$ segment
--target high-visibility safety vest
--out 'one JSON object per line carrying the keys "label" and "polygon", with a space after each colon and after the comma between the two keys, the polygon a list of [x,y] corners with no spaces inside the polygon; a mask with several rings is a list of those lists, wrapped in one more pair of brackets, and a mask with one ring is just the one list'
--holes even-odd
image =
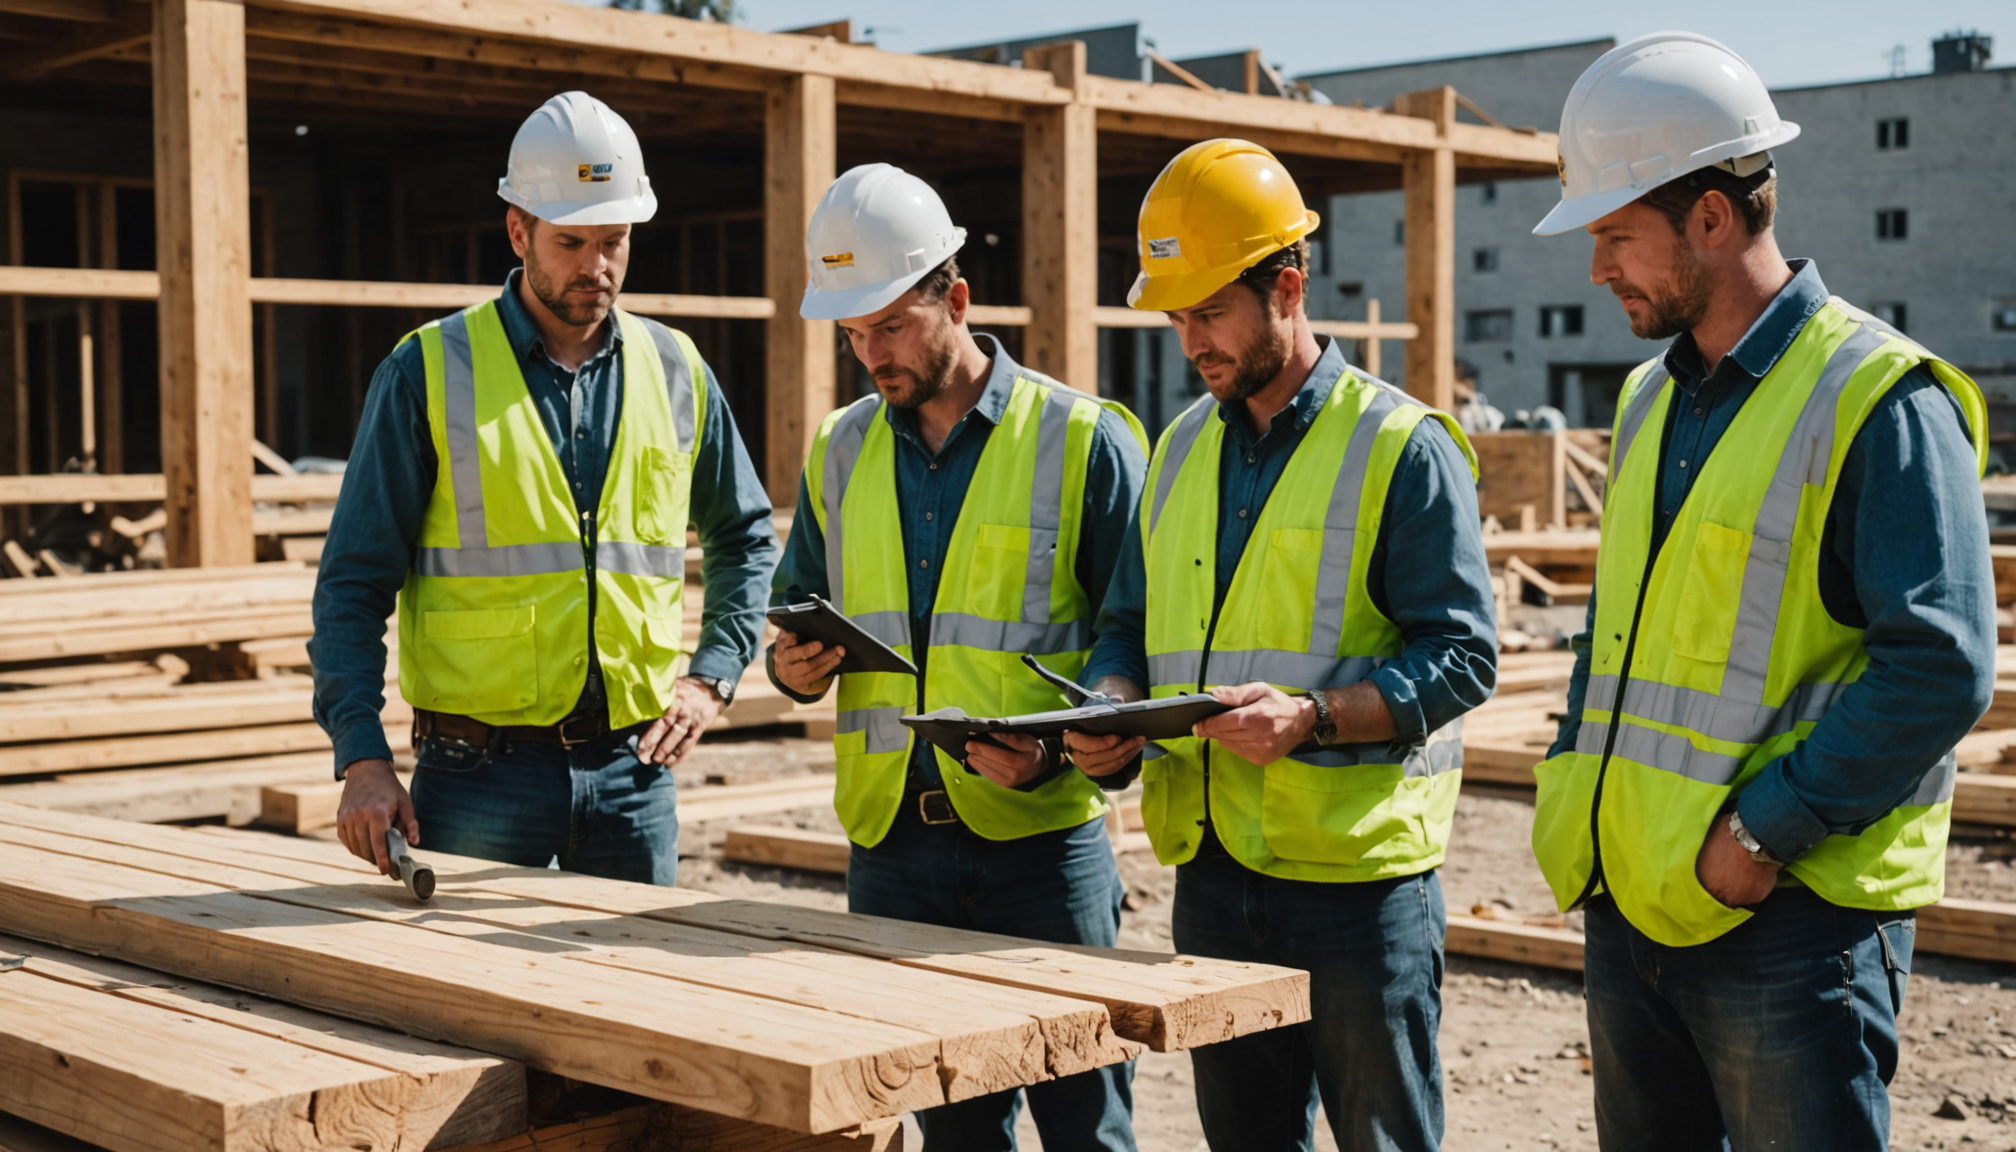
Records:
{"label": "high-visibility safety vest", "polygon": [[[1451,418],[1345,367],[1265,503],[1214,621],[1221,448],[1226,429],[1216,401],[1202,397],[1165,431],[1152,459],[1141,515],[1147,589],[1145,644],[1153,697],[1159,698],[1259,680],[1293,693],[1355,684],[1403,649],[1403,636],[1367,593],[1366,577],[1399,454],[1423,419],[1439,419],[1476,468],[1467,438]],[[1275,877],[1324,882],[1364,881],[1420,873],[1441,863],[1461,782],[1460,720],[1432,734],[1423,746],[1397,751],[1386,743],[1341,745],[1298,752],[1261,767],[1212,743],[1188,737],[1160,742],[1162,754],[1144,761],[1142,813],[1159,861],[1177,865],[1195,857],[1207,821],[1230,854],[1247,867]]]}
{"label": "high-visibility safety vest", "polygon": [[[1539,765],[1534,852],[1563,911],[1587,899],[1600,883],[1633,926],[1660,943],[1680,947],[1713,940],[1750,917],[1715,900],[1696,880],[1696,859],[1712,823],[1756,773],[1799,744],[1869,661],[1862,632],[1832,619],[1817,587],[1824,528],[1846,455],[1862,423],[1886,391],[1916,365],[1925,364],[1958,401],[1985,458],[1986,405],[1975,382],[1890,328],[1836,299],[1818,309],[1741,408],[1705,462],[1656,556],[1650,546],[1663,435],[1674,390],[1662,358],[1641,366],[1628,377],[1616,423],[1597,574],[1593,651],[1577,746]],[[1871,910],[1902,910],[1934,902],[1940,895],[1956,762],[1949,753],[1902,805],[1859,835],[1830,835],[1786,870],[1832,904]]]}
{"label": "high-visibility safety vest", "polygon": [[[1124,406],[1099,401],[1016,365],[1007,407],[983,451],[956,520],[932,611],[923,685],[907,674],[851,673],[838,677],[836,809],[851,840],[871,848],[887,835],[902,800],[913,737],[901,716],[955,705],[979,716],[1010,716],[1064,707],[1060,693],[1021,664],[1021,653],[1031,653],[1052,671],[1075,678],[1087,660],[1092,639],[1090,598],[1075,576],[1087,466],[1099,417],[1105,409],[1121,414],[1146,451],[1145,433]],[[913,643],[906,563],[904,550],[896,485],[896,437],[879,396],[870,396],[828,415],[817,434],[805,474],[809,499],[824,537],[832,603],[867,631],[908,657]],[[947,796],[964,824],[983,837],[1002,841],[1079,825],[1103,814],[1107,805],[1098,786],[1076,770],[1063,772],[1030,791],[1001,788],[934,748]]]}
{"label": "high-visibility safety vest", "polygon": [[[423,520],[413,565],[399,599],[400,691],[417,708],[468,715],[489,724],[552,725],[572,711],[585,684],[590,642],[599,658],[612,726],[621,727],[658,717],[670,703],[682,648],[684,559],[692,467],[706,402],[703,361],[687,336],[617,309],[624,385],[620,421],[598,507],[591,518],[576,507],[565,473],[520,370],[494,302],[490,300],[417,330],[425,365],[428,418],[439,469]],[[591,572],[594,583],[594,636],[589,637]]]}

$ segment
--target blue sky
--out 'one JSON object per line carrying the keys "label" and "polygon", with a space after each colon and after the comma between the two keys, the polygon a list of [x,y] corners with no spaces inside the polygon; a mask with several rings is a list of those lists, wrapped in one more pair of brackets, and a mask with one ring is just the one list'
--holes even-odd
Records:
{"label": "blue sky", "polygon": [[2005,0],[1931,0],[1903,5],[1892,0],[1837,0],[1824,6],[1736,0],[1698,0],[1681,16],[1662,16],[1633,5],[1493,0],[1414,0],[1408,3],[1341,3],[1336,0],[1271,0],[1265,3],[1206,3],[1199,0],[1025,0],[1010,6],[943,0],[741,0],[744,26],[771,31],[851,17],[887,49],[912,52],[1138,20],[1163,54],[1176,57],[1256,47],[1291,74],[1612,36],[1622,39],[1675,24],[1720,39],[1745,56],[1774,88],[1888,75],[1887,52],[1902,44],[1909,72],[1929,71],[1931,39],[1958,26],[1996,37],[1999,58],[2016,63],[2016,10]]}

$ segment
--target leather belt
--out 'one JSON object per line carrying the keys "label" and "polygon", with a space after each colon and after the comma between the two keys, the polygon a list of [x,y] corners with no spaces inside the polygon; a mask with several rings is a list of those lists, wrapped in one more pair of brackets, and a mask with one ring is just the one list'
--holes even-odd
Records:
{"label": "leather belt", "polygon": [[958,814],[951,804],[947,793],[942,789],[914,793],[921,822],[928,826],[956,825],[962,822]]}
{"label": "leather belt", "polygon": [[415,708],[413,724],[413,739],[416,745],[426,738],[440,738],[475,747],[492,748],[499,742],[520,741],[571,748],[592,742],[612,733],[606,710],[569,717],[557,724],[548,726],[514,725],[494,726],[460,715],[435,712]]}

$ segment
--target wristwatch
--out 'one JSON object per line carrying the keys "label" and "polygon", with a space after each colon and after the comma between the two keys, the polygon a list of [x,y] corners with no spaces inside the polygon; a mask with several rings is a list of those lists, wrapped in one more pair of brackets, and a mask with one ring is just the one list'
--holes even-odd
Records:
{"label": "wristwatch", "polygon": [[1783,862],[1774,857],[1747,828],[1737,812],[1731,811],[1728,824],[1731,834],[1750,855],[1753,860],[1762,863],[1782,866]]}
{"label": "wristwatch", "polygon": [[1338,732],[1324,692],[1320,689],[1310,691],[1305,694],[1313,703],[1316,717],[1312,737],[1319,746],[1328,746],[1335,743],[1338,738]]}
{"label": "wristwatch", "polygon": [[725,707],[732,702],[737,686],[736,682],[728,679],[693,675],[688,677],[710,689],[719,697]]}

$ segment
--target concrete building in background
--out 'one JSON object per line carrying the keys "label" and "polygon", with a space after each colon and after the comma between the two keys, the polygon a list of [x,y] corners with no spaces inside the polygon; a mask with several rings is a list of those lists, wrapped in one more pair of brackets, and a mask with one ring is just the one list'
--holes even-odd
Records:
{"label": "concrete building in background", "polygon": [[[1781,151],[1780,243],[1787,256],[1815,258],[1832,292],[1883,316],[1976,376],[2008,416],[2016,417],[2016,68],[1988,68],[1990,38],[1958,34],[1935,42],[1932,73],[1773,91],[1780,114],[1802,126],[1802,136]],[[1542,180],[1473,186],[1458,190],[1456,291],[1458,355],[1475,367],[1479,388],[1506,412],[1552,403],[1578,425],[1608,424],[1623,374],[1661,346],[1634,338],[1609,291],[1588,283],[1589,240],[1584,236],[1533,237],[1530,229],[1559,198],[1558,184]],[[1555,130],[1565,96],[1583,70],[1616,42],[1601,40],[1312,75],[1300,78],[1340,105],[1383,106],[1398,94],[1447,83],[1504,124]],[[1319,248],[1311,311],[1325,318],[1362,318],[1367,299],[1378,298],[1389,319],[1401,313],[1404,257],[1399,193],[1331,197]],[[1388,378],[1400,382],[1399,356],[1387,355]]]}

